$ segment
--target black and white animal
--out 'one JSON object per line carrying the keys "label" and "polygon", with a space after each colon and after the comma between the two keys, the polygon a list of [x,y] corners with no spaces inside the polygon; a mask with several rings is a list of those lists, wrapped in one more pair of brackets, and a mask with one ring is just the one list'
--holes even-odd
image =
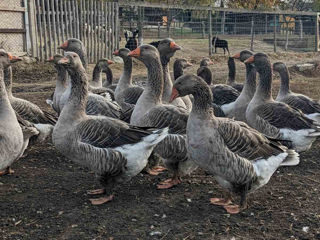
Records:
{"label": "black and white animal", "polygon": [[136,30],[133,32],[126,30],[125,30],[124,34],[126,41],[125,49],[126,48],[127,48],[132,51],[133,50],[137,48],[138,44],[137,38],[136,38],[139,32],[139,30]]}
{"label": "black and white animal", "polygon": [[229,56],[230,54],[228,47],[228,42],[225,40],[220,39],[217,37],[213,37],[212,40],[212,44],[215,49],[215,53],[217,53],[217,48],[222,48],[224,51],[224,56],[225,54],[226,49],[228,53]]}

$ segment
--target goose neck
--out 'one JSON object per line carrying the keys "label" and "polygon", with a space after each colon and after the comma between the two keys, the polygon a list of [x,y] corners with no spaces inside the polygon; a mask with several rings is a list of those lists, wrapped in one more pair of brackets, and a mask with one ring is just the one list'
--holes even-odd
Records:
{"label": "goose neck", "polygon": [[148,78],[146,87],[143,93],[146,93],[155,104],[162,103],[161,99],[163,91],[163,71],[159,59],[153,58],[145,64],[147,68],[148,74]]}
{"label": "goose neck", "polygon": [[94,68],[93,72],[92,81],[97,87],[101,87],[102,85],[101,73],[101,69],[97,63],[96,66]]}
{"label": "goose neck", "polygon": [[175,80],[181,76],[183,75],[183,69],[180,63],[176,62],[175,62],[173,67],[174,73],[174,80]]}
{"label": "goose neck", "polygon": [[290,78],[289,73],[287,68],[284,68],[279,71],[281,81],[280,86],[280,94],[283,95],[290,93],[290,87],[289,80]]}
{"label": "goose neck", "polygon": [[241,94],[243,94],[250,98],[251,99],[253,97],[256,90],[256,71],[255,67],[250,64],[246,64],[246,79],[243,90],[242,90]]}
{"label": "goose neck", "polygon": [[123,59],[124,63],[124,66],[122,75],[120,79],[119,80],[119,84],[123,87],[127,87],[131,85],[132,85],[132,70],[133,62],[132,58],[128,57],[124,57]]}
{"label": "goose neck", "polygon": [[172,81],[170,76],[169,65],[170,60],[168,57],[162,56],[161,57],[161,62],[163,73],[163,83],[164,81],[163,89],[163,93],[162,100],[166,102],[167,102],[170,100],[172,87],[173,86]]}
{"label": "goose neck", "polygon": [[228,62],[228,70],[229,68],[228,76],[228,80],[227,80],[229,84],[232,83],[236,82],[235,81],[236,70],[235,63],[234,59],[230,59]]}
{"label": "goose neck", "polygon": [[192,108],[192,113],[202,116],[204,118],[208,118],[214,116],[213,112],[212,101],[213,103],[213,98],[212,93],[208,85],[201,84],[197,84],[194,88],[192,95],[194,96],[194,100]]}
{"label": "goose neck", "polygon": [[6,86],[4,80],[4,73],[3,69],[0,69],[0,104],[4,99],[4,101],[8,101],[5,99],[7,99],[7,95]]}
{"label": "goose neck", "polygon": [[106,79],[107,85],[105,86],[109,86],[112,85],[113,81],[113,75],[112,71],[108,66],[107,69],[103,71],[106,75]]}
{"label": "goose neck", "polygon": [[3,68],[3,79],[5,86],[5,88],[9,97],[12,97],[12,67],[10,66]]}
{"label": "goose neck", "polygon": [[263,100],[268,100],[272,99],[271,90],[272,92],[272,74],[271,69],[270,67],[266,67],[264,68],[259,70],[259,81],[255,95],[256,98]]}

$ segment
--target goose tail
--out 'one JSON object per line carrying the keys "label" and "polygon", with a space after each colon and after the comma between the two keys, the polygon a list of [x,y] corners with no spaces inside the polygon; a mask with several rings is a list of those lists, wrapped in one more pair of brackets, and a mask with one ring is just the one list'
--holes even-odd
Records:
{"label": "goose tail", "polygon": [[285,152],[289,154],[288,155],[283,161],[280,165],[281,166],[295,166],[299,164],[300,160],[299,154],[294,150],[293,149],[289,149]]}

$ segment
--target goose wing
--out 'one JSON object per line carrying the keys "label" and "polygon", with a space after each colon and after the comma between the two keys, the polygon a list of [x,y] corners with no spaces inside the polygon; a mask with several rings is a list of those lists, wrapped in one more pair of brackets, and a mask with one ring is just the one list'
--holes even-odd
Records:
{"label": "goose wing", "polygon": [[265,136],[254,129],[248,126],[246,123],[229,119],[220,119],[219,124],[218,131],[223,139],[226,146],[229,150],[238,155],[249,160],[254,160],[258,158],[267,158],[273,155],[277,155],[283,152],[285,148],[278,142],[274,139],[265,137]]}
{"label": "goose wing", "polygon": [[305,114],[320,113],[320,104],[306,96],[302,95],[298,94],[300,95],[291,95],[285,98],[284,101],[287,104],[292,107],[299,109]]}
{"label": "goose wing", "polygon": [[151,109],[144,117],[145,121],[144,125],[160,129],[161,128],[169,127],[169,133],[181,134],[185,134],[186,133],[186,129],[188,118],[188,111],[184,108],[171,105],[161,105]]}
{"label": "goose wing", "polygon": [[103,97],[98,95],[93,94],[89,94],[88,101],[86,107],[86,113],[89,115],[101,115],[105,116],[119,119],[122,115],[122,111],[119,105],[115,102],[109,101]]}
{"label": "goose wing", "polygon": [[36,105],[26,100],[17,98],[14,98],[11,102],[11,104],[16,113],[17,113],[21,116],[20,117],[34,124],[50,124],[55,125],[56,121],[57,121],[57,117],[50,113],[42,110]]}
{"label": "goose wing", "polygon": [[143,88],[138,86],[133,86],[135,87],[126,88],[128,89],[123,90],[124,102],[131,104],[136,104],[136,103],[141,95],[144,89]]}
{"label": "goose wing", "polygon": [[227,104],[233,102],[237,99],[240,94],[236,89],[228,85],[224,84],[217,84],[210,87],[213,95],[213,103],[220,105]]}
{"label": "goose wing", "polygon": [[314,122],[306,117],[300,110],[294,109],[286,104],[278,102],[269,102],[258,106],[255,110],[258,116],[266,121],[273,126],[279,129],[283,128],[287,128],[295,130],[305,129],[309,129],[314,128]]}

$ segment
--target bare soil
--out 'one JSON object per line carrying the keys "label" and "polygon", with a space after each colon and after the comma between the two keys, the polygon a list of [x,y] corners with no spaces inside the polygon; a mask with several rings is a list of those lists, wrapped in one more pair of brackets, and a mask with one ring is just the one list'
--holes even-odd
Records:
{"label": "bare soil", "polygon": [[[156,184],[170,175],[166,173],[156,176],[140,174],[129,183],[123,185],[116,190],[115,200],[99,207],[90,205],[86,190],[99,187],[92,172],[82,168],[62,156],[50,142],[34,145],[27,150],[26,156],[13,164],[14,174],[0,178],[0,239],[22,239],[152,239],[259,239],[320,239],[320,141],[316,142],[308,152],[301,154],[301,162],[298,167],[280,168],[265,187],[250,195],[248,200],[249,208],[238,215],[228,215],[223,208],[209,204],[209,198],[222,195],[222,190],[212,177],[199,170],[184,179],[182,184],[170,190],[156,190]],[[45,100],[54,90],[54,69],[48,64],[37,63],[30,65],[19,63],[14,68],[15,82],[14,89],[15,95],[29,100],[48,110]],[[318,99],[320,95],[320,76],[307,77],[294,73],[292,77],[292,87],[294,91],[301,92]],[[303,54],[271,54],[272,61],[284,61],[291,65],[297,62],[303,62],[319,58],[318,54],[309,53]],[[219,55],[214,57],[215,64],[212,68],[217,82],[224,82],[227,76],[226,57]],[[176,55],[186,57],[196,65],[187,71],[195,73],[201,56],[207,55],[206,51],[198,52],[192,49],[201,48],[196,44]],[[145,79],[145,68],[139,63],[135,63],[134,75],[136,80]],[[237,78],[241,81],[244,77],[244,66],[237,62]],[[112,68],[116,79],[121,75],[121,64],[115,64]],[[279,81],[277,78],[274,82],[274,92],[278,89]]]}

